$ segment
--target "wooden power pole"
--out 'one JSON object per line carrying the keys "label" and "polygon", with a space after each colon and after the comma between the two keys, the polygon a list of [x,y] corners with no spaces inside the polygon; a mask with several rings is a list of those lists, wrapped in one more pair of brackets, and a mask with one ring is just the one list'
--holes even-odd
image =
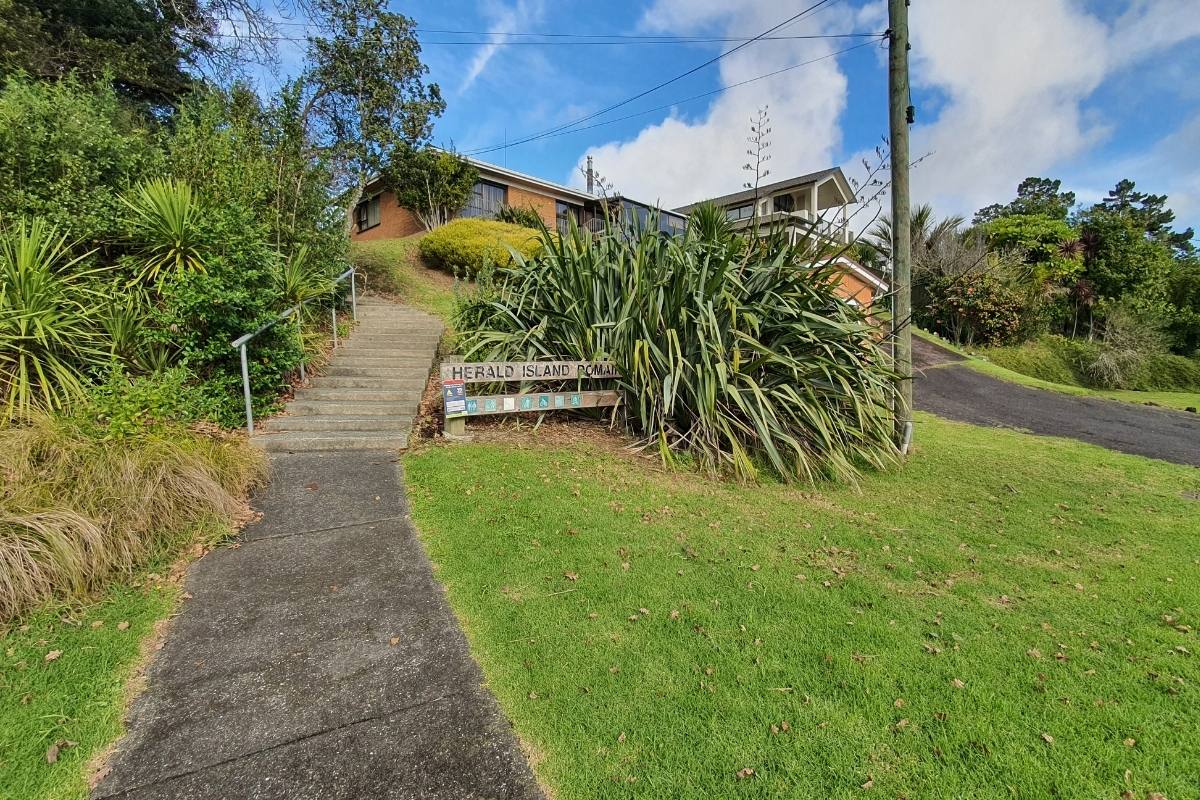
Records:
{"label": "wooden power pole", "polygon": [[897,373],[894,406],[897,443],[905,453],[912,439],[911,252],[909,157],[909,128],[913,114],[910,98],[908,60],[909,41],[908,18],[908,0],[889,0],[889,100],[892,230],[892,271],[894,366]]}

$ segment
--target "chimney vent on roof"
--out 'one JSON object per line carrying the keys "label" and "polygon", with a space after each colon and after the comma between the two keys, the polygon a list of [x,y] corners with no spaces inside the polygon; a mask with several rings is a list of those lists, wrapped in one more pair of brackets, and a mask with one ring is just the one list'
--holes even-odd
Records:
{"label": "chimney vent on roof", "polygon": [[586,174],[586,185],[588,195],[594,194],[594,183],[593,160],[592,156],[588,154],[586,162],[587,163]]}

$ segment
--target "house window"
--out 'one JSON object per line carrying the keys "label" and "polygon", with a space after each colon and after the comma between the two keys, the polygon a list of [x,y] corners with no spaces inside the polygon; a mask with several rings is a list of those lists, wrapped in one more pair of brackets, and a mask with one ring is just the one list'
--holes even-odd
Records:
{"label": "house window", "polygon": [[750,218],[753,213],[753,205],[750,204],[727,209],[727,219],[730,221],[737,221]]}
{"label": "house window", "polygon": [[682,216],[664,211],[659,211],[659,228],[660,232],[672,236],[680,235],[686,230],[686,220]]}
{"label": "house window", "polygon": [[358,231],[361,232],[380,224],[380,204],[381,196],[377,195],[376,196],[363,201],[358,204],[355,209],[355,219]]}
{"label": "house window", "polygon": [[461,211],[460,216],[467,217],[493,218],[496,214],[506,203],[506,186],[483,181],[477,181],[473,187],[472,194],[467,206]]}
{"label": "house window", "polygon": [[556,222],[558,233],[565,235],[569,232],[570,226],[570,220],[574,219],[577,225],[580,220],[580,208],[560,201],[556,201]]}
{"label": "house window", "polygon": [[778,195],[773,198],[773,212],[779,212],[792,213],[795,209],[795,205],[794,196],[789,194]]}

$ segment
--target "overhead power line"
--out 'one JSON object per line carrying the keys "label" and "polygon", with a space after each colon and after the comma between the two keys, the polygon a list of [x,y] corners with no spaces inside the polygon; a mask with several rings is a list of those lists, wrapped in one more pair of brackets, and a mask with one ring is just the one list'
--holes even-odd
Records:
{"label": "overhead power line", "polygon": [[[680,99],[670,103],[643,110],[626,115],[560,131],[539,137],[539,139],[554,138],[588,130],[636,118],[644,115],[666,110],[743,86],[841,55],[865,47],[875,45],[878,41],[870,41],[805,61],[789,65],[782,68],[719,88]],[[497,145],[464,152],[469,155],[476,155],[504,148],[513,144]],[[882,40],[882,33],[877,39]]]}
{"label": "overhead power line", "polygon": [[707,67],[794,22],[835,0],[819,0],[819,1],[755,36],[675,76],[609,106],[549,129],[517,139],[506,144],[472,151],[472,155],[484,153],[510,146],[518,145],[539,139],[608,113],[648,95],[697,72]]}
{"label": "overhead power line", "polygon": [[[565,40],[451,40],[421,40],[421,46],[442,45],[510,47],[508,46],[575,46],[586,45],[609,46],[651,45],[682,45],[712,43],[747,42],[752,41],[747,37],[673,37],[628,39],[596,37]],[[762,37],[754,41],[830,40],[881,37],[883,32],[850,32],[837,34],[794,35]],[[210,35],[216,38],[262,41],[308,43],[309,37],[256,34],[217,33]]]}

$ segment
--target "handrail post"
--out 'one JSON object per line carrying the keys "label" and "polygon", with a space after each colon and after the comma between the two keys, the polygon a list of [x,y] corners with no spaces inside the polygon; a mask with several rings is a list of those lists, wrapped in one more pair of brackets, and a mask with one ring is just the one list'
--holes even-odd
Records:
{"label": "handrail post", "polygon": [[303,314],[303,301],[297,304],[298,311],[296,317],[299,344],[301,349],[299,367],[300,377],[302,383],[306,382],[306,371],[303,332],[302,328]]}
{"label": "handrail post", "polygon": [[357,322],[357,308],[356,285],[356,272],[352,267],[350,274],[351,289],[352,311],[353,319]]}
{"label": "handrail post", "polygon": [[336,349],[338,345],[337,315],[336,304],[336,298],[335,303],[331,308],[332,322],[332,330],[333,348]]}
{"label": "handrail post", "polygon": [[240,354],[241,370],[243,382],[243,388],[248,434],[253,435],[254,430],[251,391],[248,372],[247,349],[246,343],[244,342],[239,346]]}

